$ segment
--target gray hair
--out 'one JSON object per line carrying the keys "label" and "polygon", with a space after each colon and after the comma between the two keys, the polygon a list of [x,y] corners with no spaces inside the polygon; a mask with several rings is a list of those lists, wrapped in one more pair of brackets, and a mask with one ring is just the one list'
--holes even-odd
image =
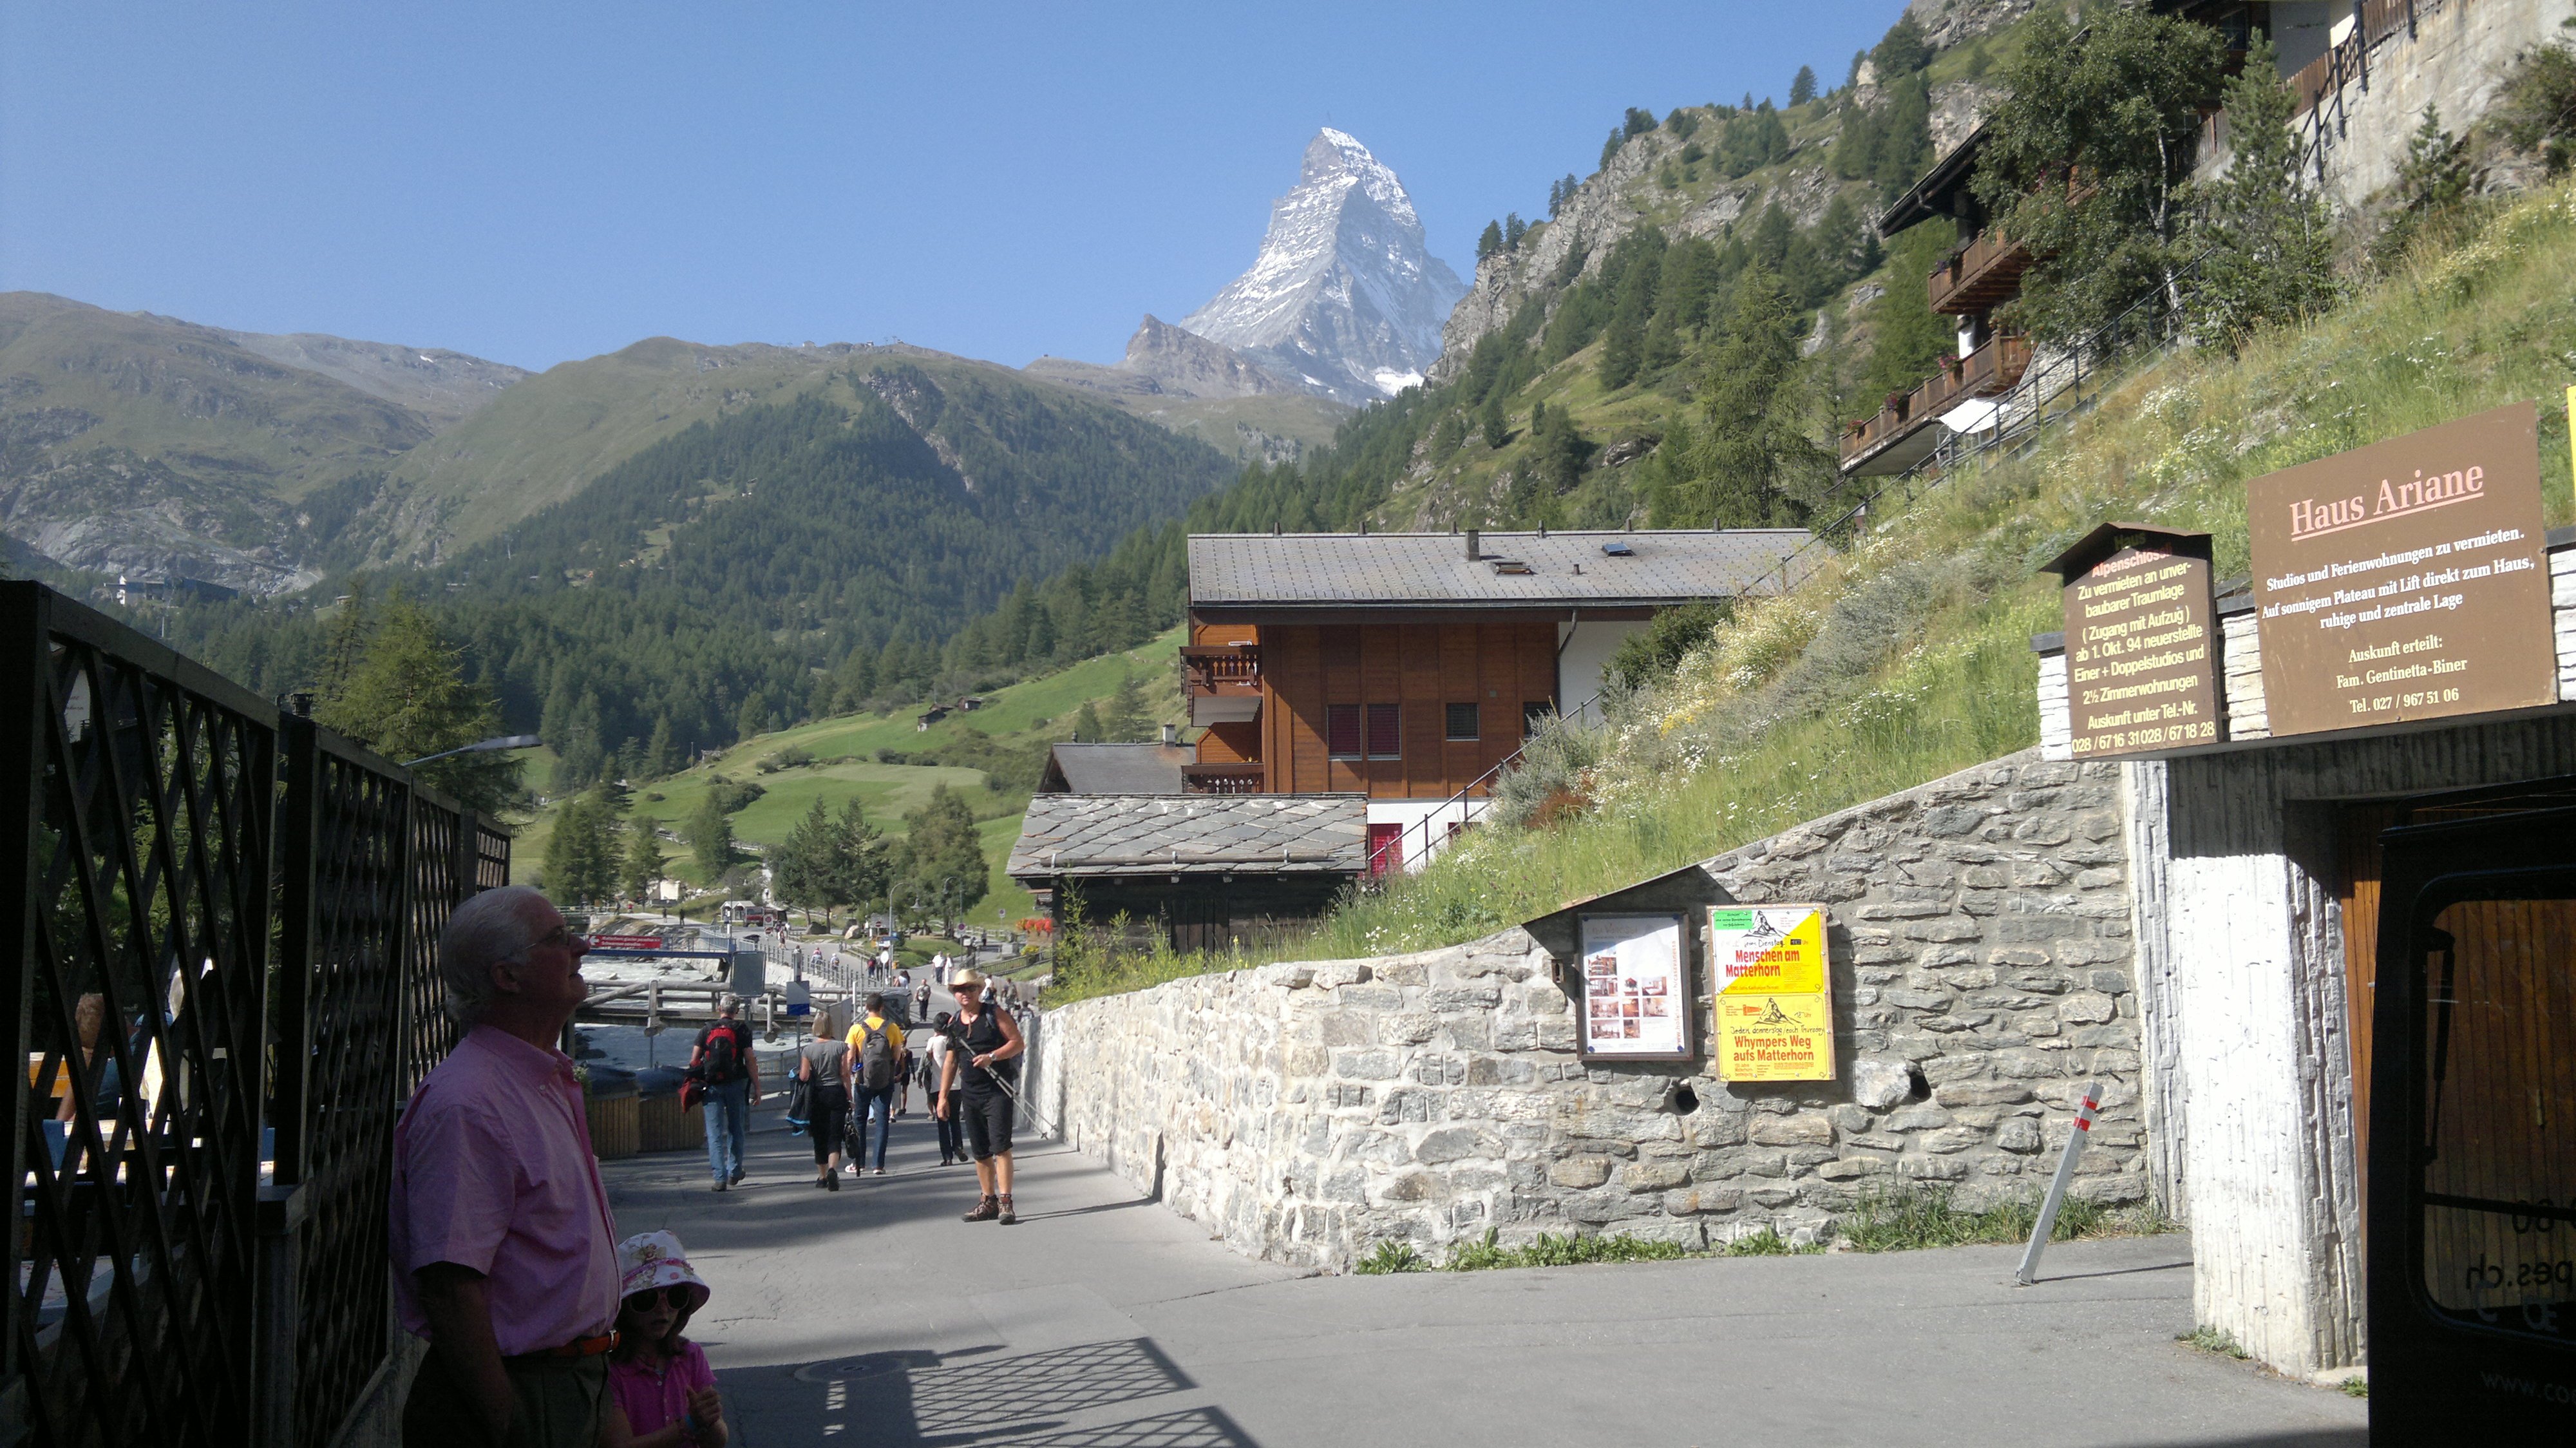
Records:
{"label": "gray hair", "polygon": [[538,936],[529,917],[531,904],[550,904],[537,888],[516,885],[489,889],[468,898],[454,909],[439,938],[439,970],[445,994],[445,1009],[459,1025],[470,1026],[480,1021],[494,994],[489,972],[494,966],[522,961]]}

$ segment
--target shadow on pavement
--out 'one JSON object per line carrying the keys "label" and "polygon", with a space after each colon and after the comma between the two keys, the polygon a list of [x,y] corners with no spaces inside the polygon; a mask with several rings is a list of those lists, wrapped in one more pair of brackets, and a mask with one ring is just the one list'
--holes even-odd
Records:
{"label": "shadow on pavement", "polygon": [[[2367,1427],[2348,1427],[2326,1428],[2221,1439],[2193,1440],[2189,1448],[2368,1448],[2370,1437]],[[2170,1444],[2172,1440],[2158,1440],[2162,1444]]]}
{"label": "shadow on pavement", "polygon": [[[763,1405],[746,1436],[762,1442],[815,1442],[849,1433],[858,1441],[890,1448],[1003,1448],[1007,1445],[1087,1448],[1259,1448],[1220,1408],[1152,1403],[1198,1387],[1151,1339],[1139,1337],[995,1358],[989,1345],[948,1352],[910,1351],[877,1353],[764,1371],[779,1378],[758,1395]],[[1137,1406],[1161,1406],[1163,1411],[1127,1416]]]}
{"label": "shadow on pavement", "polygon": [[[2191,1448],[2370,1448],[2370,1431],[2365,1427],[2309,1427],[2301,1433],[2258,1433],[2250,1438],[2194,1438]],[[2173,1443],[2168,1437],[2158,1443]]]}

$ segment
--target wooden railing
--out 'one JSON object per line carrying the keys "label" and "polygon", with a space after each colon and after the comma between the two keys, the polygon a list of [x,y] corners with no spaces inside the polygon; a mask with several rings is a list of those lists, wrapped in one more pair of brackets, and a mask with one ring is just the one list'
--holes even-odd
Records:
{"label": "wooden railing", "polygon": [[1180,655],[1190,691],[1203,696],[1228,695],[1257,695],[1260,691],[1260,658],[1258,646],[1249,645],[1226,645],[1222,646],[1183,646]]}
{"label": "wooden railing", "polygon": [[1879,414],[1848,424],[1841,442],[1840,457],[1846,465],[1921,428],[1963,399],[1996,395],[2011,388],[2027,370],[2033,353],[2028,338],[2017,334],[1998,334],[1965,359],[1944,356],[1937,371],[1908,393],[1890,393]]}
{"label": "wooden railing", "polygon": [[1266,768],[1259,760],[1239,763],[1195,763],[1182,766],[1183,781],[1189,791],[1195,793],[1225,795],[1256,794],[1266,792]]}
{"label": "wooden railing", "polygon": [[2345,83],[2358,80],[2366,91],[2369,85],[2368,52],[2374,45],[2404,30],[2412,37],[2421,19],[2440,12],[2447,3],[2464,3],[2464,0],[2366,0],[2357,6],[2360,19],[2343,43],[2329,46],[2326,52],[2305,66],[2288,81],[2294,93],[2294,115],[2309,112],[2327,97],[2338,94]]}
{"label": "wooden railing", "polygon": [[1951,254],[1928,275],[1929,308],[1936,313],[1962,313],[1980,311],[2014,294],[2021,276],[2033,259],[2029,248],[1990,227]]}

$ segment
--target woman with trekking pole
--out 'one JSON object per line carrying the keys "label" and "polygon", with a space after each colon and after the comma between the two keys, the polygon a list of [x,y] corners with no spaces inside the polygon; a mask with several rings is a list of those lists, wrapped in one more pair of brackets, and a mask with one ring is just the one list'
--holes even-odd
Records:
{"label": "woman with trekking pole", "polygon": [[963,1115],[965,1132],[982,1193],[977,1206],[962,1218],[968,1222],[996,1221],[1006,1226],[1017,1222],[1013,1204],[1012,1132],[1015,1114],[1015,1081],[1025,1041],[1016,1023],[985,996],[986,981],[969,967],[958,972],[949,986],[957,1008],[955,1030],[959,1048],[949,1052],[943,1068],[937,1113],[945,1121]]}

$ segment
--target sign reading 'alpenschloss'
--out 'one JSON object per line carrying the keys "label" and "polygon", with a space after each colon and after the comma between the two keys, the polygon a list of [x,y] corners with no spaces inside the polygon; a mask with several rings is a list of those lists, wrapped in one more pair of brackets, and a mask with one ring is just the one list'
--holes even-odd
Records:
{"label": "sign reading 'alpenschloss'", "polygon": [[2557,699],[2534,408],[2526,401],[2255,479],[2247,483],[2247,509],[2266,698],[2272,734],[2288,735],[2544,705]]}

